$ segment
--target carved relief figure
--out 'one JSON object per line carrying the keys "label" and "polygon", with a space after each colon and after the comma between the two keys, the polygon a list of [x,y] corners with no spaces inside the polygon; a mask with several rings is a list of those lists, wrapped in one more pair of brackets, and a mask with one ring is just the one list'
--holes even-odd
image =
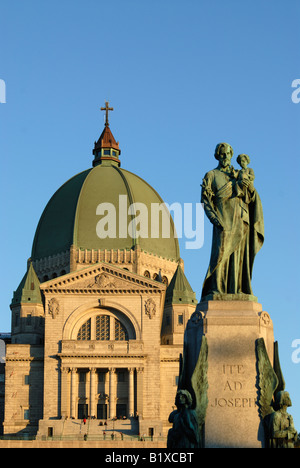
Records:
{"label": "carved relief figure", "polygon": [[115,287],[115,283],[114,282],[110,276],[104,273],[101,273],[95,277],[95,280],[94,285],[96,285],[102,288],[109,288],[107,287],[113,288]]}

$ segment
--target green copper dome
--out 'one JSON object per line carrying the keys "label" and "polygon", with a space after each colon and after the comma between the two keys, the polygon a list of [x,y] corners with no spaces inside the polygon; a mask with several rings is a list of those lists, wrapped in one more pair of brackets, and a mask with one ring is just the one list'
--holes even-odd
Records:
{"label": "green copper dome", "polygon": [[[162,234],[161,225],[157,235],[151,236],[151,204],[161,205],[163,201],[154,189],[142,179],[136,175],[119,167],[119,151],[115,141],[111,142],[111,133],[108,127],[102,134],[94,149],[94,167],[76,175],[59,188],[47,205],[40,219],[35,235],[31,257],[33,261],[67,251],[72,246],[83,250],[124,249],[132,249],[138,244],[143,251],[177,261],[180,257],[178,241],[174,235],[175,231],[173,221],[171,217],[169,223],[170,237],[164,238]],[[133,215],[128,214],[128,207],[133,204],[141,203],[148,209],[148,237],[144,237],[128,234],[128,229],[124,231],[124,226],[120,224],[120,219],[128,219],[128,223],[132,222],[134,232],[141,232],[141,227],[138,222],[138,211]],[[108,208],[115,209],[115,237],[100,238],[96,229],[99,222],[107,213],[103,211],[104,203],[109,204]],[[105,132],[109,139],[108,149],[105,149]],[[114,156],[110,158],[107,154],[110,148]],[[102,208],[99,213],[99,204]],[[122,201],[120,205],[120,194]]]}

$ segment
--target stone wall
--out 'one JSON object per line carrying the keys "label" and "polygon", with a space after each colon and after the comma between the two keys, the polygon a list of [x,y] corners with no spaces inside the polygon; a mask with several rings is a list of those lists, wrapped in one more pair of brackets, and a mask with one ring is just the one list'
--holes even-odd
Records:
{"label": "stone wall", "polygon": [[145,449],[166,448],[166,441],[78,441],[74,440],[70,441],[54,441],[50,440],[44,441],[35,440],[31,441],[17,440],[4,440],[0,442],[0,449],[11,448],[31,448],[47,448],[45,449],[54,448],[67,448],[72,449],[79,448],[86,448],[119,449],[124,448],[141,449]]}

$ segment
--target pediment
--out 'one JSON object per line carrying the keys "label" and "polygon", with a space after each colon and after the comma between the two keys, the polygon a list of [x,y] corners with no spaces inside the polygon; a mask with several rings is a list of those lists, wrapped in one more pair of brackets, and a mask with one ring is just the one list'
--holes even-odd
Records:
{"label": "pediment", "polygon": [[41,289],[45,292],[76,293],[96,293],[98,294],[122,292],[152,292],[157,293],[164,292],[166,288],[165,284],[138,275],[112,265],[101,263],[48,281],[40,285]]}

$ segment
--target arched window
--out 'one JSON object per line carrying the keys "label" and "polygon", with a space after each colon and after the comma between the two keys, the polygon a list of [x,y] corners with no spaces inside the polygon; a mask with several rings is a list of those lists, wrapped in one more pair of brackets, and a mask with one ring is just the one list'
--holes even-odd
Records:
{"label": "arched window", "polygon": [[108,315],[102,314],[100,315],[95,315],[88,319],[85,323],[81,325],[77,334],[77,340],[81,340],[112,341],[129,341],[129,334],[127,330],[125,325],[113,315]]}
{"label": "arched window", "polygon": [[91,338],[91,319],[89,319],[82,325],[78,332],[77,336],[77,340],[90,340]]}
{"label": "arched window", "polygon": [[163,276],[162,279],[162,283],[166,285],[167,287],[168,285],[168,278],[165,276]]}

